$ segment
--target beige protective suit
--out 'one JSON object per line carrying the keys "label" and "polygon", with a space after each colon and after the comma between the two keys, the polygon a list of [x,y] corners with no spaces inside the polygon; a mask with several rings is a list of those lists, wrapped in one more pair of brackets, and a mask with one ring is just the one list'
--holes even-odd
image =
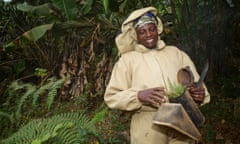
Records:
{"label": "beige protective suit", "polygon": [[[196,82],[199,78],[199,76],[193,63],[188,55],[174,46],[166,46],[164,42],[159,38],[158,44],[156,49],[148,49],[142,45],[138,44],[137,43],[136,33],[132,21],[147,12],[150,11],[156,15],[158,11],[152,7],[145,8],[134,11],[124,22],[121,29],[122,33],[115,38],[121,57],[115,65],[112,72],[111,78],[106,90],[104,97],[105,102],[110,108],[128,111],[133,111],[130,130],[131,140],[131,144],[156,144],[179,143],[188,143],[189,139],[181,135],[177,135],[166,129],[160,128],[152,123],[153,116],[157,109],[149,106],[144,105],[139,101],[137,96],[139,91],[144,89],[163,86],[168,90],[169,88],[168,79],[172,82],[177,82],[177,71],[186,66],[190,66]],[[158,17],[158,32],[161,33],[163,28],[161,20]],[[210,97],[206,89],[207,96],[205,98],[204,103],[208,103],[210,101]]]}

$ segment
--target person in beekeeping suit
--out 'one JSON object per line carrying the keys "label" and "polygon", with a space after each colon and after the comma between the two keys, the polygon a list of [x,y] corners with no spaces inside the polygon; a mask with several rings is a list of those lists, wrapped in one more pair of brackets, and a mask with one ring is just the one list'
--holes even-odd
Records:
{"label": "person in beekeeping suit", "polygon": [[[125,111],[131,111],[133,112],[130,129],[131,144],[169,144],[194,143],[193,140],[179,133],[166,129],[158,127],[151,122],[154,114],[157,110],[157,106],[158,104],[166,101],[165,91],[169,89],[168,79],[172,82],[177,82],[177,74],[178,70],[184,67],[189,66],[192,71],[195,81],[199,80],[199,74],[198,74],[194,64],[187,54],[174,46],[168,46],[160,39],[159,35],[163,30],[163,25],[160,19],[157,15],[157,9],[153,7],[146,7],[133,11],[123,23],[121,29],[121,33],[114,38],[121,56],[114,66],[109,84],[107,86],[104,96],[104,100],[108,107]],[[195,102],[199,104],[204,104],[210,102],[210,97],[205,85],[199,88],[191,87],[189,91]]]}

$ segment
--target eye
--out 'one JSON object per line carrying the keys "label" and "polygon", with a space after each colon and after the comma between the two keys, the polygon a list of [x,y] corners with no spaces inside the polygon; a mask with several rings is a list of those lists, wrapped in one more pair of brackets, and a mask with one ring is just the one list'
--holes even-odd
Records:
{"label": "eye", "polygon": [[152,28],[151,26],[149,30],[152,32],[155,32],[156,31],[156,27],[154,25]]}
{"label": "eye", "polygon": [[145,34],[145,30],[141,30],[137,31],[138,35],[144,35]]}

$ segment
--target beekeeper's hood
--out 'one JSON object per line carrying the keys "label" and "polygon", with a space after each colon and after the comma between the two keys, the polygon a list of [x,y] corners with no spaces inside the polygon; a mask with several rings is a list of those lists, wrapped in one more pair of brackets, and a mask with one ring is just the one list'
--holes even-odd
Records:
{"label": "beekeeper's hood", "polygon": [[[115,39],[120,55],[121,54],[134,50],[140,52],[145,52],[149,50],[150,49],[148,49],[142,45],[137,43],[137,39],[136,32],[134,26],[134,20],[135,20],[149,11],[153,13],[156,17],[158,22],[157,25],[158,30],[158,34],[162,33],[163,29],[163,26],[161,21],[159,17],[156,16],[157,14],[157,9],[153,7],[148,7],[144,8],[133,11],[123,23],[121,28],[121,32]],[[157,46],[156,50],[157,49],[162,49],[165,45],[165,43],[159,38]]]}

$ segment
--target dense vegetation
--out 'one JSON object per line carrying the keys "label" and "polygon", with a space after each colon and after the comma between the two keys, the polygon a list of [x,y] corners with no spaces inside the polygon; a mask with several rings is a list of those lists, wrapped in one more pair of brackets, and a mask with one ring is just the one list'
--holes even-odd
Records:
{"label": "dense vegetation", "polygon": [[201,108],[207,119],[205,126],[201,130],[204,137],[204,143],[239,143],[240,111],[240,57],[240,42],[238,38],[240,34],[240,2],[236,0],[121,0],[37,0],[33,1],[27,0],[12,1],[8,3],[0,0],[0,11],[1,15],[0,28],[0,129],[0,141],[7,143],[18,140],[27,141],[31,143],[56,143],[65,141],[71,143],[129,143],[128,130],[130,114],[115,110],[110,110],[104,105],[103,94],[109,79],[113,65],[118,58],[117,48],[114,43],[114,37],[119,32],[121,24],[132,10],[147,6],[155,6],[158,10],[158,14],[162,18],[165,30],[161,36],[168,44],[175,45],[188,53],[196,64],[198,70],[201,71],[204,63],[208,59],[210,67],[205,83],[206,83],[212,96],[211,103],[206,105]]}

